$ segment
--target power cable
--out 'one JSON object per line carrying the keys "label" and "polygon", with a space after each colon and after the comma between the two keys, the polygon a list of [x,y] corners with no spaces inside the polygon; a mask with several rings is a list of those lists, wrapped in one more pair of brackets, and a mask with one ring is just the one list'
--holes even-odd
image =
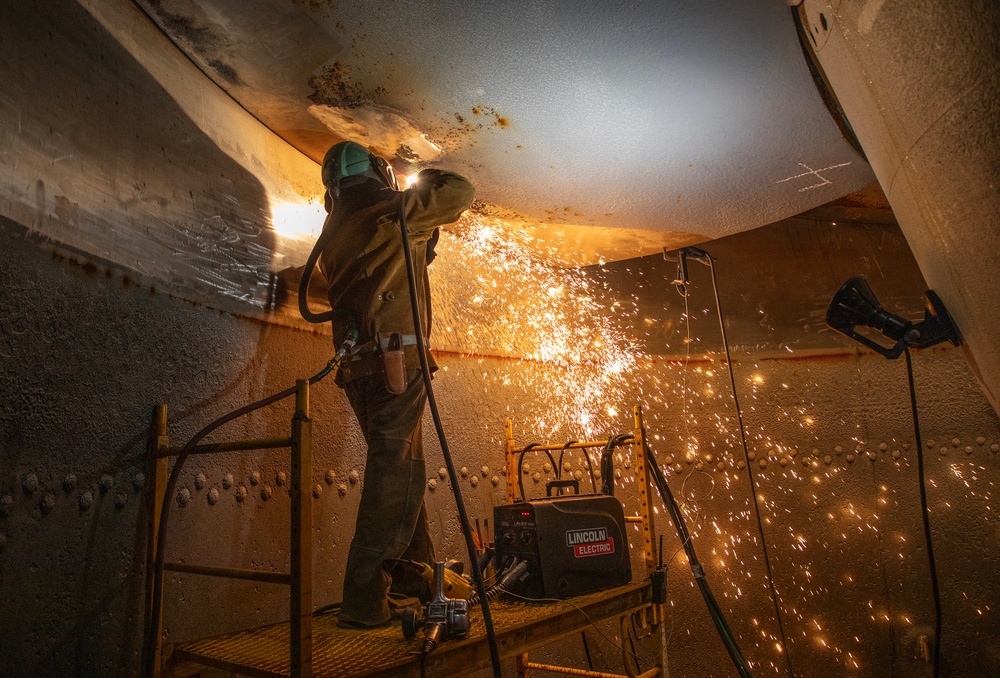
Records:
{"label": "power cable", "polygon": [[406,265],[417,350],[429,406],[438,436],[456,502],[459,520],[465,540],[476,589],[481,601],[481,606],[490,652],[494,678],[502,678],[499,650],[482,573],[480,568],[471,528],[462,496],[458,477],[450,452],[434,395],[430,369],[427,358],[417,294],[416,276],[413,264],[406,218],[406,198],[404,193],[401,197],[399,215],[403,251]]}
{"label": "power cable", "polygon": [[744,422],[738,398],[728,339],[725,327],[713,258],[709,255],[706,260],[711,271],[713,290],[718,312],[721,332],[725,350],[727,366],[732,389],[734,403],[737,414],[741,441],[744,452],[757,525],[761,538],[761,544],[769,589],[773,603],[785,658],[790,677],[794,677],[794,673],[773,580],[772,569],[770,563],[752,466],[750,462]]}
{"label": "power cable", "polygon": [[923,447],[920,433],[912,363],[908,345],[904,350],[906,361],[912,416],[917,453],[918,473],[923,526],[929,564],[935,613],[935,627],[933,657],[933,678],[938,678],[940,671],[940,654],[942,623],[942,612],[940,594],[930,526],[930,517],[926,494],[926,486],[924,470]]}
{"label": "power cable", "polygon": [[694,548],[682,514],[651,448],[646,443],[644,446],[647,463],[653,479],[685,550],[692,573],[702,595],[714,624],[741,678],[751,678],[752,674],[750,668],[739,647],[717,602],[712,593]]}

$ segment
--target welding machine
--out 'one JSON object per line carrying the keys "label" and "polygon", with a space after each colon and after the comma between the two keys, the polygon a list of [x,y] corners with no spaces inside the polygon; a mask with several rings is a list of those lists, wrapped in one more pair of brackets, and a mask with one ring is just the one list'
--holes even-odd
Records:
{"label": "welding machine", "polygon": [[[494,507],[496,561],[499,567],[509,567],[515,559],[529,563],[526,577],[506,587],[512,592],[530,598],[566,598],[624,585],[631,581],[631,560],[625,532],[625,522],[622,504],[615,497],[603,494],[591,495],[574,494],[522,501]],[[556,484],[563,484],[558,482],[549,484],[548,491]]]}

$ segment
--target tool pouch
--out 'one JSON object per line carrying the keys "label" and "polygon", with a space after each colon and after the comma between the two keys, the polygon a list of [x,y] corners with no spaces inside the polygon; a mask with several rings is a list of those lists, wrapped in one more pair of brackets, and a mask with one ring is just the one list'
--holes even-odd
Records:
{"label": "tool pouch", "polygon": [[403,345],[401,333],[394,333],[389,336],[388,344],[381,352],[383,364],[386,390],[391,394],[398,395],[406,391],[407,383]]}

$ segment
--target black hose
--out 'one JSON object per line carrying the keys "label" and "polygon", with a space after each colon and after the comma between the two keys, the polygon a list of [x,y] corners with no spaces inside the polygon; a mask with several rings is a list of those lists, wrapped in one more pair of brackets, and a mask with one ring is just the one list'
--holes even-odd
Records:
{"label": "black hose", "polygon": [[682,514],[663,473],[650,447],[646,443],[645,452],[648,467],[677,532],[689,561],[690,568],[708,609],[718,633],[730,656],[741,678],[751,678],[752,674],[750,668],[739,647],[718,604],[711,591],[695,551]]}
{"label": "black hose", "polygon": [[[525,453],[541,446],[541,443],[531,443],[524,446],[518,458],[517,467],[517,471],[518,483],[521,499],[526,500],[523,482],[522,467]],[[556,462],[548,450],[543,450],[549,458],[551,464],[555,467]],[[559,477],[559,469],[554,470],[557,480]]]}
{"label": "black hose", "polygon": [[[582,450],[585,456],[591,480],[592,489],[595,494],[597,493],[596,481],[594,467],[588,451],[584,448]],[[561,449],[559,457],[559,468],[557,472],[557,478],[561,476],[563,457],[564,454],[570,446],[578,442],[577,440],[569,440]]]}
{"label": "black hose", "polygon": [[909,347],[904,347],[906,362],[916,449],[917,453],[918,473],[923,526],[929,564],[935,614],[935,626],[933,660],[933,678],[938,678],[940,669],[940,654],[942,623],[942,612],[940,594],[931,532],[929,511],[927,503],[922,444],[919,425],[912,364]]}
{"label": "black hose", "polygon": [[[146,630],[146,654],[144,660],[144,675],[150,678],[155,675],[155,662],[156,648],[162,629],[160,612],[162,605],[166,537],[172,496],[184,464],[196,445],[210,433],[225,424],[239,417],[288,397],[296,393],[296,387],[294,386],[226,414],[210,423],[193,436],[178,455],[167,481],[158,527],[151,602],[152,615]],[[327,376],[353,346],[357,340],[357,329],[352,329],[351,335],[324,368],[308,380],[310,386]]]}
{"label": "black hose", "polygon": [[401,197],[399,217],[403,251],[407,270],[412,314],[419,358],[429,406],[441,446],[443,455],[456,501],[459,520],[465,540],[476,589],[481,600],[481,606],[490,652],[494,678],[502,678],[499,650],[481,569],[480,569],[470,524],[462,496],[458,477],[449,449],[434,395],[430,369],[427,358],[417,294],[416,279],[406,220],[406,198],[404,193]]}
{"label": "black hose", "polygon": [[614,474],[612,453],[616,447],[633,438],[633,435],[625,433],[609,439],[603,451],[600,463],[601,468],[602,486],[601,493],[610,496],[614,496]]}
{"label": "black hose", "polygon": [[332,310],[316,314],[309,309],[308,302],[308,289],[311,276],[322,250],[332,233],[332,229],[325,229],[317,240],[306,262],[299,285],[298,294],[298,302],[299,312],[305,320],[311,323],[321,323],[331,321],[337,312]]}

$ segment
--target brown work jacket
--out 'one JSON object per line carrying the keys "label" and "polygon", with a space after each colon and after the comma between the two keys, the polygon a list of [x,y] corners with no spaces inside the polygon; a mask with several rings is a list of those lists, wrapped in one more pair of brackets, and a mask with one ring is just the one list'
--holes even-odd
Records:
{"label": "brown work jacket", "polygon": [[[452,172],[434,169],[421,171],[415,184],[405,191],[395,191],[373,181],[344,189],[341,197],[324,224],[324,237],[329,230],[329,239],[321,253],[320,266],[329,284],[328,297],[334,311],[351,314],[359,330],[359,351],[341,364],[338,383],[381,372],[379,353],[375,348],[376,335],[386,340],[392,333],[414,336],[414,330],[406,266],[400,229],[400,205],[405,199],[405,211],[424,337],[429,340],[431,328],[431,303],[427,273],[428,244],[438,227],[455,221],[471,204],[475,189],[468,180]],[[414,344],[404,347],[406,369],[419,369],[419,356]],[[436,369],[433,358],[428,354],[432,369]]]}

